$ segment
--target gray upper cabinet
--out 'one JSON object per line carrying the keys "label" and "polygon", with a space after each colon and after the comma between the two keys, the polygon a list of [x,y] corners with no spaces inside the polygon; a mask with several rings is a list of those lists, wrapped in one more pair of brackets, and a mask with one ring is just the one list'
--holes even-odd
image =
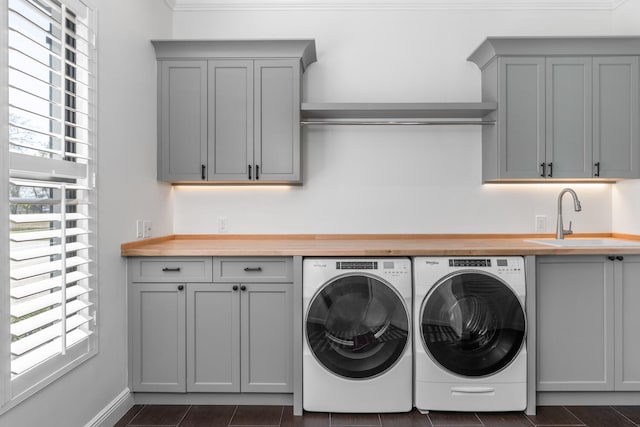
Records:
{"label": "gray upper cabinet", "polygon": [[576,38],[489,38],[468,58],[482,69],[482,97],[484,102],[497,102],[497,125],[483,127],[483,181],[488,182],[496,181],[563,180],[614,180],[626,178],[640,178],[639,98],[640,80],[638,73],[638,58],[640,54],[640,37]]}
{"label": "gray upper cabinet", "polygon": [[593,173],[592,148],[592,72],[591,57],[548,57],[545,62],[546,67],[545,78],[545,112],[546,116],[545,149],[545,163],[541,168],[545,170],[546,178],[591,178]]}
{"label": "gray upper cabinet", "polygon": [[207,176],[210,181],[239,181],[248,180],[248,170],[252,167],[254,160],[253,154],[254,140],[253,124],[254,104],[253,77],[253,61],[235,60],[221,60],[217,61],[208,61],[208,122],[209,126],[208,141],[209,150],[206,165]]}
{"label": "gray upper cabinet", "polygon": [[307,66],[316,60],[314,40],[178,41],[153,41],[158,61],[159,78],[159,122],[158,180],[176,183],[273,183],[300,184],[301,179],[300,109],[301,99],[301,76]]}
{"label": "gray upper cabinet", "polygon": [[639,124],[640,111],[639,106],[639,57],[628,57],[597,57],[593,59],[593,71],[594,75],[593,84],[594,107],[593,116],[594,123],[593,132],[593,153],[594,163],[597,167],[596,172],[603,178],[640,178],[640,163]]}
{"label": "gray upper cabinet", "polygon": [[[495,66],[499,67],[498,75],[505,77],[496,81],[499,108],[497,126],[484,126],[483,133],[483,159],[485,163],[483,169],[484,181],[489,180],[496,176],[508,179],[539,177],[540,163],[544,162],[545,150],[545,121],[544,60],[540,58],[501,58]],[[484,144],[486,140],[490,140],[493,144]]]}
{"label": "gray upper cabinet", "polygon": [[159,147],[158,167],[159,179],[178,182],[200,180],[202,175],[201,166],[206,164],[207,152],[207,122],[206,118],[207,100],[206,94],[207,82],[207,65],[205,61],[162,61],[159,66],[160,77],[159,88],[159,125],[158,129]]}
{"label": "gray upper cabinet", "polygon": [[637,326],[640,322],[640,314],[636,307],[640,292],[640,256],[559,256],[539,257],[537,264],[537,321],[538,345],[537,364],[538,372],[537,391],[640,391],[640,344],[637,338]]}
{"label": "gray upper cabinet", "polygon": [[300,121],[301,77],[299,61],[260,60],[255,62],[254,74],[255,88],[255,125],[254,169],[252,175],[252,179],[274,182],[301,182],[300,169],[301,148],[300,141]]}

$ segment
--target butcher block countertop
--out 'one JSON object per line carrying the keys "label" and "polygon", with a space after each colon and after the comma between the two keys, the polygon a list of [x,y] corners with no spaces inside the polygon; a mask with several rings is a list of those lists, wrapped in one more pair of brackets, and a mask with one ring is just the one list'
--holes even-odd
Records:
{"label": "butcher block countertop", "polygon": [[[550,234],[437,234],[327,235],[223,235],[219,234],[209,235],[170,235],[121,244],[121,255],[129,257],[136,256],[347,256],[362,257],[391,256],[494,256],[517,255],[577,255],[600,254],[640,254],[640,247],[557,247],[525,241],[531,239],[555,238]],[[612,233],[598,233],[596,234],[578,234],[565,238],[610,238],[640,241],[640,236]]]}

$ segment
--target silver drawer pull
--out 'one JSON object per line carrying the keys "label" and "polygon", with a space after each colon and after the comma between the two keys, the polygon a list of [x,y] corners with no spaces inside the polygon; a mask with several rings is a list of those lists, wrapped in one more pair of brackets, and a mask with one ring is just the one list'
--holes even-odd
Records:
{"label": "silver drawer pull", "polygon": [[164,272],[179,272],[181,271],[180,267],[172,268],[171,268],[166,267],[161,270]]}
{"label": "silver drawer pull", "polygon": [[243,269],[245,270],[243,271],[248,272],[261,272],[262,270],[262,268],[260,267],[247,267]]}

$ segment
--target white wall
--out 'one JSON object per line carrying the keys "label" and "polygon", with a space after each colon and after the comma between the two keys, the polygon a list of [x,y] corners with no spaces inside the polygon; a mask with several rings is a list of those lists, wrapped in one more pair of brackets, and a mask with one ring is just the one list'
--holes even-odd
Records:
{"label": "white wall", "polygon": [[[613,192],[612,197],[613,224],[612,228],[614,232],[640,235],[640,180],[629,180],[616,185]],[[640,34],[640,1],[632,0],[625,3],[614,12],[614,23],[621,34]]]}
{"label": "white wall", "polygon": [[[228,217],[230,233],[533,233],[535,214],[547,215],[547,232],[554,232],[557,194],[563,185],[481,185],[481,137],[479,127],[442,127],[310,127],[304,129],[304,186],[286,189],[224,188],[179,187],[174,189],[174,233],[217,233],[216,219],[220,216]],[[415,102],[480,101],[480,71],[465,59],[487,36],[562,35],[604,35],[616,33],[612,11],[344,11],[183,11],[174,13],[174,38],[315,38],[319,61],[311,65],[304,77],[304,100],[312,102],[350,101]],[[573,214],[567,199],[564,209],[577,232],[608,232],[612,230],[611,185],[573,185],[583,203],[583,213]]]}
{"label": "white wall", "polygon": [[126,310],[126,282],[125,261],[119,256],[121,242],[135,240],[135,218],[152,219],[156,233],[168,234],[172,231],[171,201],[169,187],[155,182],[156,110],[155,58],[149,39],[153,37],[167,37],[171,30],[171,15],[164,2],[156,0],[100,0],[96,2],[99,18],[99,101],[98,133],[99,155],[99,304],[98,308],[99,354],[73,371],[47,387],[0,417],[0,425],[20,427],[42,426],[63,427],[84,426],[128,386]]}

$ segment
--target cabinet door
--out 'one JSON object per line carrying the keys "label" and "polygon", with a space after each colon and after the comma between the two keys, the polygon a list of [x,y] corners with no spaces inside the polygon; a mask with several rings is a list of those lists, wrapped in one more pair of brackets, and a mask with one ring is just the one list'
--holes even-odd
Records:
{"label": "cabinet door", "polygon": [[545,59],[541,57],[504,57],[499,59],[498,82],[498,102],[500,107],[498,113],[498,142],[499,168],[500,178],[505,179],[511,178],[518,179],[541,178],[541,164],[545,162]]}
{"label": "cabinet door", "polygon": [[601,256],[585,257],[540,257],[537,266],[538,372],[537,387],[538,391],[580,391],[613,390],[614,384],[614,354],[613,271],[614,263]]}
{"label": "cabinet door", "polygon": [[227,284],[199,284],[189,283],[187,289],[187,391],[194,392],[240,392],[240,306],[239,285]]}
{"label": "cabinet door", "polygon": [[214,181],[249,181],[249,168],[254,164],[253,153],[253,120],[253,60],[210,60],[208,64],[208,124],[209,128],[208,141],[209,148],[208,163],[208,179]]}
{"label": "cabinet door", "polygon": [[300,144],[300,63],[296,60],[255,60],[255,67],[255,179],[267,181],[297,182],[301,181],[300,170],[301,157]]}
{"label": "cabinet door", "polygon": [[259,283],[246,284],[246,290],[241,292],[242,320],[242,345],[242,392],[270,392],[289,393],[293,391],[293,346],[292,342],[293,322],[292,284]]}
{"label": "cabinet door", "polygon": [[594,67],[593,91],[594,95],[594,141],[593,148],[594,164],[599,163],[599,176],[605,178],[640,178],[640,172],[640,150],[639,126],[640,114],[638,110],[639,98],[639,86],[638,57],[595,57],[593,61]]}
{"label": "cabinet door", "polygon": [[591,178],[593,173],[592,150],[592,67],[591,58],[587,57],[555,58],[550,56],[546,61],[546,147],[545,152],[547,167],[547,177],[560,178]]}
{"label": "cabinet door", "polygon": [[640,300],[640,256],[625,256],[623,262],[615,262],[616,268],[616,337],[615,390],[632,391],[640,391],[640,340],[638,336],[638,325],[640,325],[640,312],[637,305]]}
{"label": "cabinet door", "polygon": [[184,285],[172,283],[132,283],[130,289],[131,303],[130,307],[132,362],[132,390],[136,392],[185,392],[185,304]]}
{"label": "cabinet door", "polygon": [[203,167],[206,163],[207,153],[207,101],[206,97],[207,83],[207,65],[205,61],[161,61],[159,65],[160,71],[160,108],[159,151],[158,174],[160,180],[169,181],[203,181]]}

